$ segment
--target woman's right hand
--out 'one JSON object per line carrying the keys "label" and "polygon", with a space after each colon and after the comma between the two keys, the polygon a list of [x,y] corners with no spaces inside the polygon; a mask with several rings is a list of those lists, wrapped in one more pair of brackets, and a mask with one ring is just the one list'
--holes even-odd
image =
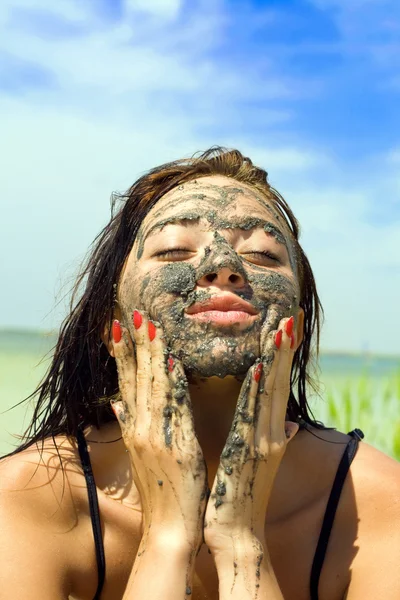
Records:
{"label": "woman's right hand", "polygon": [[175,536],[175,541],[184,539],[196,552],[203,541],[203,521],[207,498],[207,471],[201,448],[196,437],[187,381],[181,361],[169,355],[165,346],[161,327],[149,320],[143,312],[133,311],[135,353],[129,331],[116,320],[113,324],[113,347],[117,366],[121,400],[112,402],[112,407],[120,425],[125,446],[130,455],[134,481],[140,493],[143,513],[143,529],[144,537],[148,535],[151,527],[154,535]]}

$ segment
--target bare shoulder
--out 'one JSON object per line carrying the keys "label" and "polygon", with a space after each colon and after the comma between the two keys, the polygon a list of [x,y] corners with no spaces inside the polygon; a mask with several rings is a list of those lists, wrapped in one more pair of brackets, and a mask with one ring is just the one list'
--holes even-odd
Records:
{"label": "bare shoulder", "polygon": [[[400,464],[395,460],[363,440],[358,444],[358,448],[345,479],[335,517],[335,524],[330,536],[326,559],[326,564],[331,566],[321,575],[322,590],[326,597],[330,597],[330,591],[338,575],[343,583],[342,596],[349,600],[375,600],[379,598],[394,600],[400,598],[400,571],[398,567],[400,560]],[[343,433],[335,430],[316,431],[317,438],[312,436],[307,440],[311,454],[318,457],[317,463],[319,467],[318,474],[323,482],[323,488],[328,483],[326,499],[332,490],[332,483],[345,448],[351,437]],[[324,471],[328,474],[327,482],[324,478]]]}
{"label": "bare shoulder", "polygon": [[[339,513],[341,512],[345,522],[352,519],[356,514],[360,533],[363,529],[370,530],[371,521],[374,525],[385,520],[390,514],[391,518],[396,514],[400,517],[400,463],[371,445],[365,441],[360,441],[345,481],[339,505]],[[337,466],[343,454],[345,446],[351,440],[350,436],[335,430],[329,430],[322,432],[318,432],[319,438],[330,443],[311,447],[314,454],[318,449],[323,466],[327,465],[329,460],[333,457],[335,466],[333,472],[336,473]],[[329,490],[332,484],[330,475]]]}
{"label": "bare shoulder", "polygon": [[[346,484],[346,488],[341,510],[343,515],[354,500],[356,511],[356,520],[353,544],[354,556],[351,565],[351,578],[346,597],[350,600],[371,600],[380,597],[392,600],[400,598],[400,573],[398,566],[400,559],[400,463],[365,442],[361,442],[351,468],[349,479]],[[348,523],[348,517],[341,522]]]}
{"label": "bare shoulder", "polygon": [[374,512],[374,506],[376,509],[393,508],[400,511],[400,463],[364,441],[359,444],[358,450],[351,467],[351,473],[354,484],[355,497],[363,511],[369,514]]}
{"label": "bare shoulder", "polygon": [[12,597],[16,599],[29,597],[33,600],[54,597],[67,598],[70,588],[69,570],[72,558],[71,550],[78,520],[79,502],[78,484],[79,472],[75,459],[74,448],[65,440],[58,440],[61,460],[52,441],[44,444],[43,448],[34,446],[0,461],[0,528],[2,532],[0,543],[0,579],[5,582],[4,597]]}
{"label": "bare shoulder", "polygon": [[52,514],[55,520],[69,517],[68,513],[74,504],[74,496],[73,491],[81,476],[80,465],[76,450],[68,439],[62,436],[55,438],[55,445],[52,439],[46,439],[43,445],[37,443],[17,454],[5,458],[0,461],[0,502],[9,504],[11,500],[20,508],[25,505],[29,515],[38,510],[42,516],[48,517]]}
{"label": "bare shoulder", "polygon": [[[359,509],[371,510],[371,503],[372,498],[382,505],[391,501],[394,496],[399,493],[400,479],[400,463],[363,440],[359,442],[356,454],[351,464],[349,475],[346,479],[345,488],[351,488]],[[332,483],[332,474],[336,473],[337,467],[345,448],[351,437],[345,433],[335,430],[321,430],[311,429],[312,437],[305,434],[307,443],[302,450],[307,461],[314,457],[315,464],[328,473],[328,480],[324,483],[330,490]],[[326,469],[329,464],[332,469]],[[318,470],[318,476],[323,475]]]}

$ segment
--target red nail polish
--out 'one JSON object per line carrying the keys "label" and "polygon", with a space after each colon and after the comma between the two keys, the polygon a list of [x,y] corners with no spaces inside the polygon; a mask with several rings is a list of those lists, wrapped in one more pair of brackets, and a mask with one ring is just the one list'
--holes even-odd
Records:
{"label": "red nail polish", "polygon": [[167,365],[168,363],[168,371],[171,372],[173,371],[174,365],[174,360],[171,355],[168,358]]}
{"label": "red nail polish", "polygon": [[275,341],[276,346],[279,350],[281,344],[282,338],[282,330],[278,330],[277,334],[276,332]]}
{"label": "red nail polish", "polygon": [[133,323],[136,330],[139,329],[142,323],[142,316],[139,311],[135,310],[134,309],[133,316]]}
{"label": "red nail polish", "polygon": [[285,326],[285,330],[287,334],[290,337],[292,335],[294,323],[294,318],[292,315],[289,320],[287,322]]}
{"label": "red nail polish", "polygon": [[262,373],[263,365],[262,363],[259,363],[256,367],[254,371],[254,378],[256,382],[259,382]]}
{"label": "red nail polish", "polygon": [[118,320],[114,320],[112,327],[112,333],[114,342],[116,343],[120,342],[122,336],[122,332],[120,323]]}
{"label": "red nail polish", "polygon": [[295,344],[295,336],[293,333],[291,336],[291,342],[290,347],[292,350]]}
{"label": "red nail polish", "polygon": [[156,333],[156,328],[153,322],[149,321],[148,324],[148,330],[150,341],[153,341],[155,337]]}

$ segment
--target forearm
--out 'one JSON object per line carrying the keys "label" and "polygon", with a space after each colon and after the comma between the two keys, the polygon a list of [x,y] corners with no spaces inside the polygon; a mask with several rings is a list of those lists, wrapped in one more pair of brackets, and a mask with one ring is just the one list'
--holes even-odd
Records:
{"label": "forearm", "polygon": [[219,600],[265,600],[284,600],[273,570],[265,542],[261,543],[258,539],[250,538],[235,539],[232,543],[232,547],[218,553],[214,557],[219,579]]}
{"label": "forearm", "polygon": [[173,534],[163,533],[155,533],[143,538],[124,594],[123,600],[171,600],[185,600],[191,597],[191,589],[196,550],[187,544],[179,542]]}

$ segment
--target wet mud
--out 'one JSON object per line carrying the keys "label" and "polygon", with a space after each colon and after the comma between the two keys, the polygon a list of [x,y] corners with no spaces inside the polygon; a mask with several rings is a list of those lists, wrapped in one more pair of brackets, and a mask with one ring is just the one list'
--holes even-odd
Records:
{"label": "wet mud", "polygon": [[[243,376],[261,353],[260,338],[262,325],[269,320],[271,330],[276,328],[282,317],[297,313],[299,292],[297,283],[295,254],[286,228],[272,219],[276,217],[276,212],[261,195],[235,185],[227,188],[201,183],[201,179],[196,183],[184,184],[181,195],[173,196],[165,207],[158,209],[157,205],[152,209],[151,218],[137,238],[137,261],[143,256],[145,238],[152,230],[161,231],[166,225],[184,221],[207,222],[213,234],[212,242],[204,247],[197,263],[179,260],[171,262],[160,261],[158,267],[149,273],[133,272],[126,275],[120,290],[120,301],[125,320],[131,328],[131,315],[134,308],[144,309],[152,319],[160,322],[163,328],[169,351],[183,362],[186,374],[207,377]],[[194,303],[204,301],[213,295],[206,286],[199,287],[197,283],[201,280],[212,283],[220,270],[225,267],[232,271],[230,291],[253,305],[260,316],[246,329],[240,331],[236,325],[219,328],[212,323],[194,321],[184,311]],[[260,227],[287,249],[293,274],[291,278],[277,271],[249,262],[238,254],[223,234],[225,230],[235,228],[249,231],[254,227]],[[238,198],[243,202],[248,196],[255,197],[264,210],[264,215],[236,214]],[[169,215],[158,219],[168,211]],[[195,211],[192,206],[195,200]]]}

